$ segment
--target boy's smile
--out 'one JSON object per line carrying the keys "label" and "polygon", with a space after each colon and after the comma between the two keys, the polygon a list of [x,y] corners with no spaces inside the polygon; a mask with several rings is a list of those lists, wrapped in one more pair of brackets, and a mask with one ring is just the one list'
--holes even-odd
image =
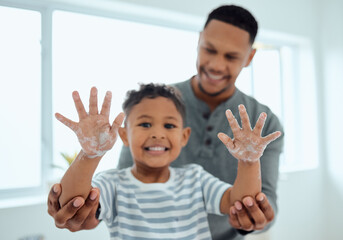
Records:
{"label": "boy's smile", "polygon": [[[133,107],[128,115],[125,127],[120,129],[119,132],[125,146],[129,146],[134,161],[133,174],[140,180],[144,182],[145,176],[168,173],[169,177],[169,172],[168,168],[171,162],[177,158],[182,148],[187,143],[190,132],[190,128],[184,128],[183,124],[183,120],[181,115],[176,108],[175,104],[170,99],[163,97],[145,98]],[[144,179],[140,179],[141,174]]]}

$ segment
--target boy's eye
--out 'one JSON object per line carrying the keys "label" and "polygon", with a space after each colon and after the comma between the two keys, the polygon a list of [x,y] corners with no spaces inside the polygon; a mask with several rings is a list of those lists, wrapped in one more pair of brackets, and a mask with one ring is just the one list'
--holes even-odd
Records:
{"label": "boy's eye", "polygon": [[164,127],[168,129],[171,129],[177,127],[173,124],[165,124]]}
{"label": "boy's eye", "polygon": [[141,123],[138,125],[144,128],[148,128],[151,127],[151,124],[146,122],[142,123]]}

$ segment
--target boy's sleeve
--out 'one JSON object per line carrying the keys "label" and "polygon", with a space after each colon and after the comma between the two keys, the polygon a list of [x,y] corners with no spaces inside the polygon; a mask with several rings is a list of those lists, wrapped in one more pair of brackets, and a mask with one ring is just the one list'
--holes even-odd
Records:
{"label": "boy's sleeve", "polygon": [[100,189],[99,210],[98,208],[97,217],[99,220],[103,220],[107,222],[112,222],[114,218],[116,215],[115,194],[116,190],[116,186],[115,181],[111,180],[110,177],[111,174],[105,172],[101,172],[101,173],[96,174],[92,181],[92,186]]}

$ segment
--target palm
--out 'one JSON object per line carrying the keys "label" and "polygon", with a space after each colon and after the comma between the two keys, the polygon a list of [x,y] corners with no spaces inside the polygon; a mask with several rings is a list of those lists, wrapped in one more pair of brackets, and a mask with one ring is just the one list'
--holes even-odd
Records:
{"label": "palm", "polygon": [[226,114],[233,133],[233,139],[232,139],[222,132],[218,134],[219,139],[222,141],[229,151],[236,159],[251,162],[259,160],[263,154],[264,150],[268,144],[278,138],[281,134],[280,132],[276,132],[272,133],[265,137],[261,136],[262,131],[266,118],[266,114],[264,113],[261,114],[254,128],[255,129],[251,129],[249,118],[245,108],[242,104],[239,107],[239,111],[242,121],[242,127],[241,129],[237,121],[230,110],[227,110]]}
{"label": "palm", "polygon": [[98,157],[96,156],[101,156],[106,152],[112,148],[117,138],[117,131],[123,120],[124,116],[123,114],[119,114],[111,126],[109,122],[109,117],[111,97],[111,93],[109,92],[106,94],[102,108],[100,113],[98,113],[97,100],[97,92],[96,88],[92,88],[89,103],[89,113],[86,112],[83,104],[79,96],[78,92],[73,92],[73,97],[74,101],[79,117],[79,122],[74,122],[60,114],[56,113],[56,118],[75,132],[81,145],[83,152],[89,156]]}

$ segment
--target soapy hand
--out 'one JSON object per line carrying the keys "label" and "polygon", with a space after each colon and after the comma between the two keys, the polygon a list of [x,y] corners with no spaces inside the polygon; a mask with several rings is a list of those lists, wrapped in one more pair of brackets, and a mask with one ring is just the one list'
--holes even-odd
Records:
{"label": "soapy hand", "polygon": [[241,129],[231,110],[226,110],[226,115],[232,130],[234,138],[232,139],[224,133],[219,133],[218,137],[223,143],[234,157],[239,160],[247,162],[253,162],[258,161],[263,154],[264,150],[268,144],[276,139],[281,136],[281,132],[279,131],[272,133],[265,137],[261,137],[262,130],[267,116],[266,113],[261,113],[253,130],[251,128],[250,124],[249,117],[243,104],[239,105],[239,112],[242,122],[242,127]]}
{"label": "soapy hand", "polygon": [[115,119],[112,125],[109,122],[109,118],[112,95],[110,91],[107,92],[100,113],[98,113],[97,90],[94,86],[90,91],[89,108],[89,113],[86,112],[83,104],[77,91],[74,91],[72,95],[79,118],[79,122],[75,122],[58,113],[54,116],[61,122],[75,132],[81,145],[83,152],[90,158],[98,157],[103,155],[112,148],[117,138],[118,129],[121,125],[124,118],[124,113],[120,113]]}

